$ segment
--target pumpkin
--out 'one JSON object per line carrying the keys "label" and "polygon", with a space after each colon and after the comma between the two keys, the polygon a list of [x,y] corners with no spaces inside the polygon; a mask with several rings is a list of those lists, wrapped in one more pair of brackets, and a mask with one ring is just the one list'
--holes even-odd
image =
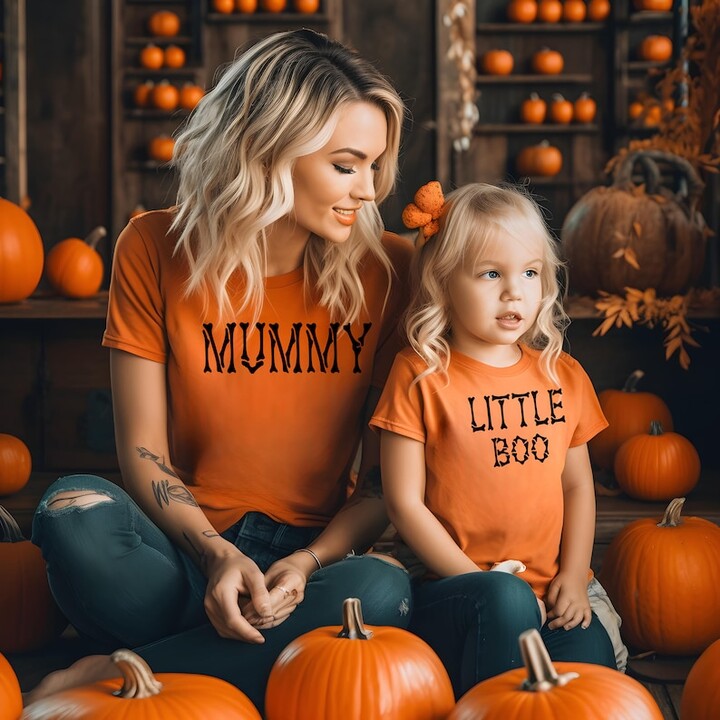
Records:
{"label": "pumpkin", "polygon": [[583,92],[575,101],[573,107],[573,118],[575,122],[582,123],[591,123],[595,118],[597,110],[597,105],[594,99],[590,97],[587,92]]}
{"label": "pumpkin", "polygon": [[541,74],[558,74],[562,72],[564,65],[564,58],[560,52],[547,48],[543,48],[533,54],[531,61],[531,66],[534,72]]}
{"label": "pumpkin", "polygon": [[720,636],[720,584],[716,581],[720,574],[720,528],[714,523],[699,517],[680,517],[685,498],[675,498],[669,504],[660,523],[654,517],[635,520],[619,531],[612,540],[604,557],[599,578],[623,621],[621,631],[625,642],[635,650],[674,655],[690,655],[700,653]]}
{"label": "pumpkin", "polygon": [[558,0],[541,0],[538,4],[538,11],[537,16],[539,21],[546,23],[554,23],[559,22],[562,17],[562,3]]}
{"label": "pumpkin", "polygon": [[720,639],[718,639],[703,652],[693,665],[685,682],[681,697],[680,714],[682,720],[716,720],[720,712]]}
{"label": "pumpkin", "polygon": [[552,662],[537,629],[530,629],[520,634],[519,641],[525,667],[511,670],[478,683],[460,699],[446,720],[539,720],[545,718],[555,720],[606,720],[610,718],[631,718],[635,720],[662,720],[663,715],[649,691],[639,682],[626,675],[604,666],[577,662]]}
{"label": "pumpkin", "polygon": [[565,0],[563,6],[562,19],[567,22],[582,22],[585,18],[587,14],[587,8],[583,0]]}
{"label": "pumpkin", "polygon": [[357,598],[347,598],[343,604],[343,625],[318,628],[295,639],[282,651],[272,668],[266,690],[265,716],[269,720],[442,720],[454,705],[454,696],[449,678],[440,660],[426,643],[416,636],[402,629],[386,626],[366,627],[363,623],[360,602]]}
{"label": "pumpkin", "polygon": [[653,420],[650,424],[649,433],[633,436],[622,444],[615,455],[614,464],[615,479],[624,492],[637,499],[652,501],[662,500],[666,501],[678,496],[688,494],[699,481],[701,466],[699,455],[691,442],[680,434],[673,432],[664,432],[660,422]]}
{"label": "pumpkin", "polygon": [[573,104],[571,101],[567,100],[559,93],[553,93],[549,111],[551,121],[558,124],[570,124],[573,118]]}
{"label": "pumpkin", "polygon": [[33,293],[41,278],[44,260],[44,251],[42,239],[36,225],[27,213],[20,206],[0,197],[0,303],[9,303],[23,300]]}
{"label": "pumpkin", "polygon": [[56,244],[47,255],[46,270],[46,276],[51,286],[60,294],[70,298],[87,298],[96,294],[101,287],[104,270],[104,264],[101,256],[96,249],[98,242],[107,235],[106,229],[99,225],[87,235],[84,240],[77,238],[68,238]]}
{"label": "pumpkin", "polygon": [[260,0],[260,4],[263,11],[273,13],[278,13],[283,11],[286,7],[286,0]]}
{"label": "pumpkin", "polygon": [[43,647],[56,638],[66,626],[67,622],[58,609],[51,594],[47,579],[46,568],[40,549],[23,537],[16,522],[6,509],[0,506],[0,589],[0,652],[7,654],[32,651]]}
{"label": "pumpkin", "polygon": [[22,720],[61,720],[69,717],[75,720],[102,718],[106,720],[130,718],[141,720],[145,718],[178,718],[204,720],[261,720],[261,716],[250,700],[239,690],[226,681],[210,676],[179,673],[160,673],[154,675],[145,661],[130,650],[122,649],[114,652],[111,657],[122,677],[62,691],[32,703],[25,708]]}
{"label": "pumpkin", "polygon": [[[654,288],[658,296],[667,296],[685,292],[700,276],[704,266],[706,237],[704,220],[698,208],[704,186],[694,169],[685,159],[662,151],[641,150],[628,153],[615,168],[613,185],[593,188],[576,202],[566,215],[561,231],[561,243],[569,268],[571,292],[595,295],[598,289],[624,295],[626,286],[642,289]],[[678,192],[662,186],[658,162],[668,165],[675,171],[673,177],[684,177],[687,182],[679,187]],[[629,246],[634,250],[638,267],[630,264],[619,256]],[[639,162],[645,187],[633,183],[633,170]]]}
{"label": "pumpkin", "polygon": [[628,115],[629,119],[634,120],[638,119],[643,114],[644,110],[644,106],[642,102],[638,101],[632,101],[628,107]]}
{"label": "pumpkin", "polygon": [[536,19],[538,10],[537,3],[535,0],[513,0],[508,4],[506,12],[508,20],[512,22],[527,24],[532,22]]}
{"label": "pumpkin", "polygon": [[0,653],[0,720],[17,720],[20,716],[22,712],[22,700],[21,689],[16,675],[11,665],[4,656]]}
{"label": "pumpkin", "polygon": [[561,172],[563,159],[561,151],[556,147],[550,145],[548,141],[544,139],[541,143],[523,148],[518,155],[516,160],[517,170],[521,175],[532,176],[553,176]]}
{"label": "pumpkin", "polygon": [[175,140],[173,138],[167,135],[159,135],[151,139],[148,145],[148,154],[151,159],[163,163],[172,161]]}
{"label": "pumpkin", "polygon": [[595,22],[601,22],[608,18],[610,14],[611,8],[609,0],[590,0],[587,9],[588,20]]}
{"label": "pumpkin", "polygon": [[162,67],[164,60],[164,53],[161,47],[151,43],[141,49],[139,57],[140,65],[145,68],[154,70],[159,69]]}
{"label": "pumpkin", "polygon": [[521,120],[525,123],[538,124],[542,123],[545,119],[547,108],[547,103],[536,93],[531,93],[529,97],[522,102],[520,110],[520,114]]}
{"label": "pumpkin", "polygon": [[164,66],[171,68],[181,68],[185,65],[186,59],[186,55],[184,50],[178,46],[171,44],[166,47],[164,51]]}
{"label": "pumpkin", "polygon": [[232,13],[234,9],[234,5],[233,0],[212,0],[212,7],[214,11],[223,14],[228,14]]}
{"label": "pumpkin", "polygon": [[177,108],[180,94],[177,88],[166,80],[164,80],[155,85],[150,96],[152,105],[156,108],[170,112]]}
{"label": "pumpkin", "polygon": [[319,8],[319,0],[293,0],[293,7],[296,12],[303,14],[312,14],[318,12]]}
{"label": "pumpkin", "polygon": [[512,71],[514,64],[514,59],[512,55],[509,51],[501,49],[492,49],[485,52],[481,58],[481,68],[484,73],[492,75],[509,75]]}
{"label": "pumpkin", "polygon": [[205,94],[202,87],[193,83],[185,83],[179,93],[179,103],[180,107],[186,110],[191,110],[195,107]]}
{"label": "pumpkin", "polygon": [[253,13],[257,11],[258,5],[258,0],[235,0],[235,8],[238,12],[243,13]]}
{"label": "pumpkin", "polygon": [[0,496],[16,493],[26,485],[30,477],[32,465],[31,453],[26,445],[21,439],[9,434],[0,433]]}
{"label": "pumpkin", "polygon": [[150,80],[146,80],[136,86],[133,91],[133,101],[135,106],[141,108],[147,107],[150,101],[152,91],[154,87],[154,82]]}
{"label": "pumpkin", "polygon": [[659,62],[667,62],[672,56],[673,46],[670,38],[662,35],[649,35],[643,39],[638,47],[638,55],[640,59],[648,61]]}
{"label": "pumpkin", "polygon": [[653,420],[658,420],[666,429],[673,430],[673,424],[670,411],[665,402],[657,394],[637,391],[637,384],[644,376],[643,370],[635,370],[627,379],[621,390],[611,388],[603,390],[598,394],[598,399],[609,426],[592,438],[588,443],[588,447],[591,459],[598,468],[609,470],[613,468],[616,452],[627,439],[645,432]]}
{"label": "pumpkin", "polygon": [[672,10],[673,0],[634,0],[634,6],[637,10],[644,11],[664,12],[668,12]]}
{"label": "pumpkin", "polygon": [[177,35],[180,30],[180,18],[175,12],[168,10],[160,10],[152,13],[148,19],[148,28],[151,34],[155,36],[162,36],[167,37]]}

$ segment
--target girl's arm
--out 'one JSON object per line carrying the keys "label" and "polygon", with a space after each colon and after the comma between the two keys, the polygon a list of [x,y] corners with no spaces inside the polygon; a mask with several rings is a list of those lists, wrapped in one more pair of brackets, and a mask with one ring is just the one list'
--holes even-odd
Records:
{"label": "girl's arm", "polygon": [[440,577],[444,577],[479,571],[478,567],[458,546],[446,530],[425,504],[425,445],[421,442],[383,429],[381,436],[381,460],[384,493],[390,519],[403,539],[428,569]]}
{"label": "girl's arm", "polygon": [[110,363],[117,454],[124,485],[128,492],[153,522],[194,559],[208,579],[205,607],[211,622],[222,636],[263,643],[263,636],[244,619],[238,607],[238,595],[250,595],[257,610],[265,617],[273,612],[270,598],[262,574],[254,562],[218,534],[196,502],[191,492],[174,471],[169,454],[167,419],[166,366],[119,350],[111,350]]}
{"label": "girl's arm", "polygon": [[587,444],[569,448],[562,476],[564,511],[560,558],[560,570],[551,583],[547,596],[549,627],[570,629],[581,623],[586,628],[590,623],[591,613],[587,591],[588,577],[595,532],[595,498],[592,473]]}

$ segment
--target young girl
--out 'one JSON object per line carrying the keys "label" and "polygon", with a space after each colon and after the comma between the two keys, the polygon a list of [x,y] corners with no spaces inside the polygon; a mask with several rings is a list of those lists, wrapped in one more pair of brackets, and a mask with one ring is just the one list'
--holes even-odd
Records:
{"label": "young girl", "polygon": [[[108,649],[137,645],[154,670],[212,674],[235,683],[262,709],[265,685],[273,661],[290,640],[315,627],[339,623],[343,598],[360,596],[368,623],[407,626],[411,607],[408,574],[393,561],[364,554],[388,524],[379,486],[379,445],[366,423],[400,344],[397,326],[406,305],[411,244],[383,231],[377,204],[393,190],[404,107],[393,87],[371,65],[340,44],[308,29],[270,35],[239,56],[196,108],[177,140],[174,164],[179,174],[178,206],[134,218],[117,240],[104,345],[109,347],[117,448],[124,489],[93,475],[60,478],[41,501],[34,520],[33,539],[44,550],[52,592],[73,626]],[[27,700],[116,672],[105,657],[92,656],[48,678]],[[349,499],[350,474],[364,430],[357,486]]]}
{"label": "young girl", "polygon": [[[578,363],[561,350],[565,320],[557,278],[561,265],[539,209],[526,194],[513,188],[474,183],[452,192],[445,203],[438,182],[421,189],[403,215],[407,225],[420,228],[416,265],[416,289],[404,324],[411,345],[397,356],[371,424],[381,430],[382,478],[388,513],[399,535],[425,567],[415,589],[411,629],[433,646],[447,667],[458,697],[479,681],[521,664],[517,639],[522,630],[539,626],[552,658],[617,666],[611,640],[593,611],[603,608],[605,622],[617,641],[621,665],[624,651],[617,632],[618,619],[589,568],[595,525],[594,491],[586,442],[607,425],[589,379]],[[518,575],[486,571],[505,558],[517,559],[527,568]],[[548,608],[545,622],[537,598]]]}

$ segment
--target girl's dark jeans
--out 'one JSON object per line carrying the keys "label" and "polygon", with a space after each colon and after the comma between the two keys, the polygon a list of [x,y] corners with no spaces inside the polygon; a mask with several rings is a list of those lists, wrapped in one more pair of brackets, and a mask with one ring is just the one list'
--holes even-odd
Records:
{"label": "girl's dark jeans", "polygon": [[[60,608],[79,633],[98,642],[108,652],[122,646],[134,647],[156,672],[184,672],[213,675],[231,682],[247,694],[262,712],[265,685],[274,660],[288,643],[301,634],[321,626],[342,624],[342,601],[348,597],[360,597],[366,623],[407,627],[411,610],[411,589],[407,571],[373,556],[351,556],[315,572],[308,581],[304,600],[281,626],[262,632],[266,643],[258,645],[220,638],[207,620],[203,606],[206,580],[188,556],[176,547],[120,487],[98,476],[74,475],[58,479],[42,497],[33,521],[32,541],[41,548],[46,561],[51,590]],[[251,512],[221,534],[257,563],[263,573],[274,561],[308,545],[322,530],[318,528],[295,527],[279,523],[261,513]],[[91,490],[109,499],[82,507],[67,506],[54,510],[47,504],[58,492]]]}

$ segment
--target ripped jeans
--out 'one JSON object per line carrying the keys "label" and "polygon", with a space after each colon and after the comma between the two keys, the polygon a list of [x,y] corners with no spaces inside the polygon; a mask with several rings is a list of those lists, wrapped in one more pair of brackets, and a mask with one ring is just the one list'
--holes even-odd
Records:
{"label": "ripped jeans", "polygon": [[[307,583],[304,600],[283,624],[263,632],[265,643],[258,645],[220,638],[207,620],[203,606],[206,579],[183,551],[176,547],[121,488],[97,475],[74,475],[58,479],[42,497],[33,520],[32,541],[40,547],[46,561],[50,587],[59,606],[80,634],[95,640],[108,651],[125,645],[136,649],[156,672],[184,672],[215,675],[234,684],[250,697],[262,713],[265,684],[275,658],[290,641],[301,634],[321,626],[342,624],[342,601],[348,597],[360,597],[366,623],[407,628],[412,604],[409,576],[405,570],[373,556],[352,556],[314,572]],[[254,560],[263,573],[273,562],[310,543],[323,529],[285,525],[252,511],[221,535]],[[109,498],[84,506],[70,505],[54,510],[50,504],[56,494],[67,491],[92,491]]]}

